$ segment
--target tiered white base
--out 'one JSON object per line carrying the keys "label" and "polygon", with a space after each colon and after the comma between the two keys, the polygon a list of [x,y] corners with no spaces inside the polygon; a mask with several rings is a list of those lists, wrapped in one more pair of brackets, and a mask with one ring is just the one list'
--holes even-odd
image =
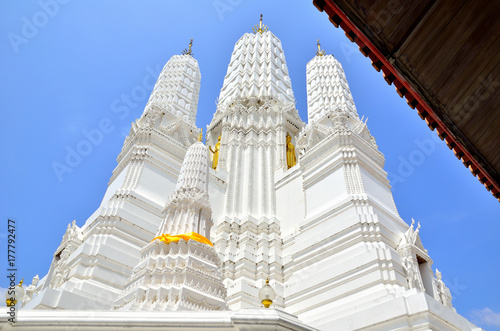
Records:
{"label": "tiered white base", "polygon": [[125,289],[115,302],[114,309],[123,310],[168,311],[187,310],[200,311],[213,310],[222,310],[226,308],[225,298],[226,291],[222,282],[222,276],[220,272],[220,262],[213,247],[191,240],[187,241],[183,240],[166,244],[159,240],[155,240],[143,248],[141,252],[141,262],[134,268],[133,273]]}
{"label": "tiered white base", "polygon": [[[426,294],[415,289],[412,289],[399,296],[385,302],[383,302],[365,309],[359,309],[355,313],[338,315],[338,318],[327,317],[326,312],[322,315],[325,321],[323,325],[320,318],[315,321],[313,325],[321,330],[335,330],[394,331],[422,330],[457,331],[481,331],[482,329],[474,325],[450,308],[443,305]],[[307,318],[302,319],[307,323]]]}
{"label": "tiered white base", "polygon": [[186,331],[203,329],[212,331],[225,330],[251,331],[268,330],[293,330],[302,331],[315,329],[304,324],[294,316],[283,311],[271,308],[267,309],[247,309],[236,312],[230,311],[186,312],[155,312],[105,311],[80,311],[58,310],[22,310],[17,312],[18,316],[17,322],[12,326],[7,320],[8,316],[6,307],[1,307],[0,312],[1,318],[0,322],[1,330],[31,330],[45,331],[68,330],[129,330],[179,330]]}

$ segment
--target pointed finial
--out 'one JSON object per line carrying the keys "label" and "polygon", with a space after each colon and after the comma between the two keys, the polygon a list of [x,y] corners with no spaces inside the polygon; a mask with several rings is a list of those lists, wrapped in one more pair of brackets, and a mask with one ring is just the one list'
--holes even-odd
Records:
{"label": "pointed finial", "polygon": [[192,53],[192,49],[193,39],[191,38],[188,49],[184,49],[182,52],[183,55],[191,55],[191,56],[195,54]]}
{"label": "pointed finial", "polygon": [[325,50],[322,50],[321,47],[320,41],[321,40],[317,39],[317,45],[318,51],[316,53],[317,56],[322,56],[326,55],[326,54]]}
{"label": "pointed finial", "polygon": [[203,130],[202,127],[198,138],[199,143],[200,142],[202,142],[203,136]]}
{"label": "pointed finial", "polygon": [[257,34],[258,31],[261,35],[262,34],[267,31],[268,31],[268,27],[267,26],[263,24],[263,16],[261,13],[260,17],[259,26],[255,25],[252,29],[255,34]]}

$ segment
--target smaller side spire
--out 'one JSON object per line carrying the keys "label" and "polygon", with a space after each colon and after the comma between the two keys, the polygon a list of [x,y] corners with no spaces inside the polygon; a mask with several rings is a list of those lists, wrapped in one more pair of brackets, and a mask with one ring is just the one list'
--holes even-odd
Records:
{"label": "smaller side spire", "polygon": [[317,49],[316,54],[306,66],[307,92],[308,108],[308,117],[309,123],[320,121],[326,118],[328,123],[331,118],[326,116],[332,115],[338,109],[357,119],[358,118],[356,110],[344,71],[339,61],[325,51],[321,46],[320,40],[317,38]]}
{"label": "smaller side spire", "polygon": [[182,52],[182,55],[192,55],[190,56],[195,55],[192,52],[192,50],[193,38],[191,38],[188,49],[184,49]]}
{"label": "smaller side spire", "polygon": [[321,40],[317,39],[317,45],[318,51],[316,53],[317,56],[322,56],[326,55],[326,51],[321,49],[321,46],[320,41]]}
{"label": "smaller side spire", "polygon": [[255,25],[252,29],[255,34],[259,33],[262,34],[267,31],[268,31],[268,27],[267,26],[263,24],[263,14],[261,14],[260,17],[259,26]]}
{"label": "smaller side spire", "polygon": [[187,151],[180,172],[176,189],[170,196],[163,213],[164,217],[155,238],[141,250],[141,256],[122,292],[114,302],[113,307],[117,310],[172,311],[207,311],[227,309],[226,298],[227,293],[223,283],[223,276],[220,270],[221,261],[209,238],[213,223],[208,191],[209,170],[208,149],[202,142],[195,142]]}
{"label": "smaller side spire", "polygon": [[[191,39],[188,48],[183,50],[181,55],[173,55],[164,66],[157,80],[147,103],[142,117],[138,120],[141,127],[159,128],[161,126],[167,126],[179,119],[183,120],[182,128],[177,130],[188,131],[179,135],[178,142],[184,145],[187,149],[197,137],[197,130],[195,126],[199,97],[201,77],[200,69],[197,60],[194,58],[192,50],[193,39]],[[185,141],[184,137],[192,137]],[[184,128],[184,124],[189,125]]]}

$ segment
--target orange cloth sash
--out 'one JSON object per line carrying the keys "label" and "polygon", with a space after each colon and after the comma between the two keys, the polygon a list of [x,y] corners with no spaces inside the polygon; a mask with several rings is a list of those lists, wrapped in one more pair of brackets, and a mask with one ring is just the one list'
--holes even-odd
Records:
{"label": "orange cloth sash", "polygon": [[213,246],[212,242],[210,240],[203,236],[197,233],[193,232],[188,232],[190,233],[176,235],[164,234],[160,236],[154,238],[151,242],[157,239],[167,244],[171,242],[177,242],[182,239],[186,240],[187,241],[191,239],[208,245]]}

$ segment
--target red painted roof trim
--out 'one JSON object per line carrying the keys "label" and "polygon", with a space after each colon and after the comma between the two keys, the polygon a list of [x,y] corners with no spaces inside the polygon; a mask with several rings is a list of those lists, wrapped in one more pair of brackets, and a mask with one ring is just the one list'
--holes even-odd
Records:
{"label": "red painted roof trim", "polygon": [[364,56],[370,58],[372,62],[372,66],[378,71],[382,71],[384,78],[389,85],[394,84],[396,90],[400,97],[405,97],[409,106],[413,109],[416,108],[419,115],[427,124],[431,130],[435,130],[440,138],[445,141],[447,145],[454,153],[457,158],[461,160],[465,166],[469,168],[473,175],[478,177],[479,181],[500,201],[500,185],[493,180],[477,160],[473,156],[453,134],[436,114],[433,110],[412,87],[399,73],[394,67],[371,42],[349,19],[337,5],[331,0],[313,0],[313,3],[319,11],[325,11],[328,15],[330,20],[335,27],[340,27],[344,30],[347,37],[351,42],[355,42]]}

